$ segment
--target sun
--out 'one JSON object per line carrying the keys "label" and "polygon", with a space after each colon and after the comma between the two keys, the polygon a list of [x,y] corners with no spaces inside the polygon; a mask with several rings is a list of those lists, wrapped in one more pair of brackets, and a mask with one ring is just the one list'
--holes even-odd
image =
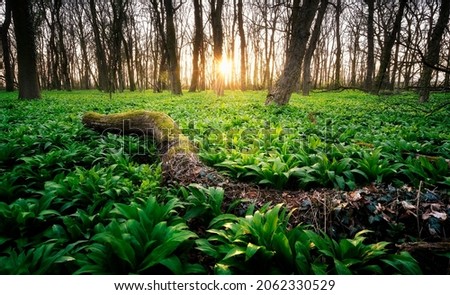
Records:
{"label": "sun", "polygon": [[221,62],[220,65],[220,69],[221,73],[225,76],[227,76],[231,75],[232,69],[232,64],[228,59],[224,58]]}

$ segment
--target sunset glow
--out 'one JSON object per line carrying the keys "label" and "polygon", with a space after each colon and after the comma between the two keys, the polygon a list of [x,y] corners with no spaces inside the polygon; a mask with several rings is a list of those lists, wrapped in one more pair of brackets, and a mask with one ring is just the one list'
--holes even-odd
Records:
{"label": "sunset glow", "polygon": [[231,75],[232,69],[232,62],[229,60],[225,58],[224,58],[220,64],[220,70],[222,74],[226,77],[230,75]]}

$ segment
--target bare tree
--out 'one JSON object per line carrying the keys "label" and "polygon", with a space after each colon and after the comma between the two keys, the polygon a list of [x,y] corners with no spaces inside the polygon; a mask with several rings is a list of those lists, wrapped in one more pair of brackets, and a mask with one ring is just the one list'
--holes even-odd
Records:
{"label": "bare tree", "polygon": [[189,92],[194,92],[198,89],[204,90],[205,87],[204,82],[204,63],[201,67],[199,63],[205,60],[204,36],[203,25],[202,0],[193,0],[194,10],[194,16],[195,30],[193,42],[193,50],[192,73],[191,82]]}
{"label": "bare tree", "polygon": [[215,91],[218,96],[224,96],[224,79],[223,74],[220,70],[220,65],[223,61],[223,36],[222,15],[224,0],[210,0],[211,17],[212,33],[213,31],[214,61],[214,87]]}
{"label": "bare tree", "polygon": [[336,3],[334,4],[333,5],[335,9],[335,26],[336,48],[336,58],[335,67],[334,84],[334,88],[339,88],[341,85],[341,81],[342,59],[342,48],[341,35],[340,31],[341,23],[342,4],[341,0],[336,0]]}
{"label": "bare tree", "polygon": [[11,5],[9,0],[5,4],[5,18],[3,23],[0,28],[0,33],[2,45],[3,57],[4,70],[5,82],[5,87],[6,91],[10,92],[14,91],[14,75],[12,66],[11,61],[11,54],[10,45],[9,30],[11,22]]}
{"label": "bare tree", "polygon": [[384,42],[383,51],[382,49],[380,64],[379,69],[377,75],[375,79],[375,84],[373,88],[373,93],[378,94],[384,85],[385,87],[389,82],[387,73],[391,60],[391,52],[400,31],[401,27],[401,23],[405,9],[408,0],[399,0],[399,7],[396,14],[394,23],[391,31]]}
{"label": "bare tree", "polygon": [[[301,65],[306,49],[307,44],[310,34],[310,30],[319,4],[319,0],[307,0],[303,1],[298,0],[294,0],[292,7],[291,36],[289,41],[284,68],[272,91],[270,91],[266,98],[266,104],[274,103],[278,105],[284,105],[288,103],[291,95],[294,92],[300,76]],[[304,4],[300,5],[302,1]]]}
{"label": "bare tree", "polygon": [[33,19],[31,11],[31,0],[8,0],[9,4],[11,8],[17,47],[18,71],[19,95],[19,99],[39,99],[41,96],[37,68],[37,61],[35,39],[35,33]]}
{"label": "bare tree", "polygon": [[94,36],[95,46],[95,50],[97,66],[98,84],[98,88],[103,91],[110,91],[107,57],[106,56],[106,49],[102,41],[101,33],[99,28],[96,4],[94,0],[89,0],[90,9],[91,15],[92,29]]}
{"label": "bare tree", "polygon": [[[124,31],[122,41],[123,43],[128,75],[129,84],[129,88],[132,92],[136,90],[135,72],[134,59],[134,52],[137,50],[134,46],[134,42],[133,33],[136,29],[135,27],[136,25],[134,17],[134,11],[125,15],[124,22]],[[133,6],[128,1],[128,10],[132,10]]]}
{"label": "bare tree", "polygon": [[247,51],[246,38],[244,29],[243,12],[243,2],[242,0],[238,0],[237,6],[238,10],[237,12],[238,14],[238,26],[240,41],[240,87],[243,92],[247,89],[247,54],[246,49]]}
{"label": "bare tree", "polygon": [[430,90],[429,88],[433,70],[434,69],[426,64],[435,65],[439,63],[439,57],[442,39],[449,20],[450,10],[450,1],[442,1],[439,12],[439,16],[436,24],[431,34],[431,37],[428,43],[427,49],[426,53],[424,57],[425,64],[420,78],[419,87],[420,87],[419,94],[420,95],[419,100],[421,102],[426,102],[429,100]]}
{"label": "bare tree", "polygon": [[68,59],[67,52],[64,40],[64,27],[62,19],[62,13],[61,9],[63,4],[63,0],[54,0],[55,12],[55,24],[57,28],[58,32],[58,49],[60,53],[61,75],[62,76],[63,88],[66,90],[70,90],[72,89],[70,77],[70,72]]}
{"label": "bare tree", "polygon": [[373,86],[373,79],[375,71],[374,43],[374,18],[375,4],[375,0],[364,0],[368,7],[367,28],[367,71],[365,79],[365,86],[366,90],[371,90]]}
{"label": "bare tree", "polygon": [[175,10],[172,3],[172,0],[164,0],[165,9],[166,15],[165,20],[166,18],[166,48],[168,60],[168,67],[170,86],[171,93],[177,95],[181,95],[182,93],[180,75],[180,70],[178,58],[177,53],[177,41],[174,22],[174,14]]}
{"label": "bare tree", "polygon": [[303,63],[303,72],[302,95],[304,96],[308,96],[310,91],[311,85],[311,61],[319,39],[322,22],[326,12],[328,4],[328,0],[321,0],[320,8],[319,8],[316,20],[311,36],[308,47],[306,51]]}
{"label": "bare tree", "polygon": [[117,90],[122,91],[124,87],[124,83],[122,71],[122,55],[123,33],[123,27],[125,19],[125,15],[128,5],[127,0],[111,0],[112,15],[110,37],[110,49],[109,72],[109,91],[111,92]]}

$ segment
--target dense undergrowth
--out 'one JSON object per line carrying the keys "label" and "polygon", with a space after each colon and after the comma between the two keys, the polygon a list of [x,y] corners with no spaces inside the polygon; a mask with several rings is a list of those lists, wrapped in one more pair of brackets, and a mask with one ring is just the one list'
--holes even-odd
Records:
{"label": "dense undergrowth", "polygon": [[45,92],[43,101],[17,101],[15,93],[0,93],[0,274],[129,273],[157,274],[218,273],[288,273],[311,274],[421,273],[417,263],[407,252],[394,253],[386,242],[364,242],[368,232],[344,239],[334,240],[303,225],[293,226],[289,223],[289,213],[280,205],[262,207],[246,206],[244,212],[239,212],[237,203],[225,207],[221,188],[204,188],[194,184],[188,187],[166,187],[161,185],[161,172],[156,149],[148,139],[135,136],[101,135],[83,127],[80,118],[85,111],[108,113],[139,109],[162,111],[171,116],[198,147],[201,159],[234,178],[278,189],[309,189],[315,187],[327,187],[348,190],[373,182],[427,187],[447,190],[450,186],[450,110],[440,109],[434,113],[428,112],[447,99],[446,94],[436,94],[429,105],[417,105],[413,93],[382,98],[355,92],[324,93],[305,98],[294,96],[290,105],[282,108],[263,105],[264,92],[230,92],[220,99],[209,93],[186,94],[181,97],[173,97],[168,94],[132,93],[115,94],[111,100],[106,94],[92,91],[70,92]]}

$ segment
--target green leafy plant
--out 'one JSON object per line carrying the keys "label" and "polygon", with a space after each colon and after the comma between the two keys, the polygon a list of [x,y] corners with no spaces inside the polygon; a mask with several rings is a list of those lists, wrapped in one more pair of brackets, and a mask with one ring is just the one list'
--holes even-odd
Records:
{"label": "green leafy plant", "polygon": [[[323,261],[327,266],[324,272],[337,273],[334,258],[342,262],[350,256],[341,254],[332,259],[311,245],[310,237],[289,225],[287,231],[278,229],[272,244],[237,232],[242,229],[249,230],[257,225],[234,226],[243,221],[227,212],[234,212],[227,199],[221,197],[220,188],[191,188],[167,187],[162,181],[161,164],[154,145],[138,137],[96,133],[83,127],[79,117],[87,110],[110,113],[134,109],[149,109],[166,112],[181,126],[189,126],[185,133],[197,145],[200,158],[206,163],[239,180],[258,183],[267,188],[292,189],[326,186],[346,190],[378,179],[384,185],[392,181],[403,181],[407,186],[423,184],[438,189],[450,187],[450,177],[447,162],[450,152],[448,108],[431,115],[418,109],[415,94],[395,95],[385,100],[357,91],[317,93],[301,99],[295,93],[289,105],[282,108],[264,106],[265,91],[227,92],[224,97],[217,97],[211,92],[189,93],[175,99],[166,93],[118,92],[112,101],[104,92],[75,90],[70,92],[58,91],[43,92],[44,99],[32,103],[15,99],[17,95],[0,92],[0,267],[3,273],[73,273],[85,265],[92,267],[86,273],[157,273],[192,273],[196,271],[173,267],[173,271],[159,262],[144,270],[138,265],[130,265],[111,240],[111,236],[127,243],[144,233],[141,229],[130,232],[129,227],[145,228],[148,233],[158,222],[167,224],[161,232],[190,231],[206,237],[205,247],[209,245],[211,259],[203,260],[204,252],[193,249],[194,237],[188,238],[166,258],[175,256],[186,266],[196,258],[208,267],[211,261],[227,266],[236,258],[236,264],[223,272],[251,273],[266,270],[255,266],[268,264],[271,272],[280,272],[279,260],[285,262],[290,273],[323,273]],[[388,239],[405,238],[403,227],[392,227],[377,208],[378,203],[386,207],[389,202],[367,196],[367,204],[356,213],[371,227],[389,229]],[[145,210],[150,195],[160,204],[179,200],[170,214],[162,214],[149,230],[146,221],[139,216],[129,218],[116,211],[122,205],[138,212]],[[236,231],[235,238],[219,220],[209,229],[222,231],[233,242],[208,241],[215,233],[203,232],[206,226],[220,215]],[[246,248],[250,240],[248,263],[241,254],[223,259],[233,245]],[[447,229],[446,224],[432,217],[425,223],[444,233]],[[444,94],[434,93],[429,105],[431,109],[448,99]],[[293,260],[279,257],[290,257],[281,245],[288,238]],[[144,259],[139,246],[132,244],[135,260]],[[50,262],[33,263],[43,252]],[[352,272],[361,270],[361,263],[347,266]],[[353,236],[361,227],[352,228],[347,236]],[[382,241],[385,230],[373,234]],[[298,256],[303,246],[308,259]],[[378,258],[369,263],[385,266]],[[269,211],[267,207],[259,210],[262,217]],[[76,258],[66,262],[60,255]],[[165,243],[166,238],[159,238],[158,243]],[[389,254],[390,246],[382,250]],[[121,233],[115,231],[117,224]],[[254,210],[246,215],[253,216]]]}
{"label": "green leafy plant", "polygon": [[253,274],[257,273],[274,274],[279,273],[294,274],[386,274],[390,273],[419,274],[422,272],[414,258],[406,252],[398,254],[390,254],[386,247],[389,243],[383,242],[367,245],[363,243],[365,231],[359,233],[352,239],[333,240],[324,233],[318,234],[301,226],[289,230],[288,225],[289,216],[280,204],[270,209],[266,206],[260,210],[241,218],[230,215],[217,216],[211,223],[210,235],[209,239],[201,239],[197,241],[197,248],[218,261],[214,269],[216,274],[249,273]]}
{"label": "green leafy plant", "polygon": [[[402,274],[421,274],[421,271],[415,259],[407,252],[402,252],[398,254],[390,254],[386,248],[389,243],[385,242],[381,242],[367,245],[363,243],[365,239],[364,235],[369,231],[362,231],[356,234],[353,239],[343,239],[336,241],[324,234],[318,234],[310,230],[304,230],[302,234],[307,236],[306,242],[296,243],[295,245],[297,256],[297,260],[301,261],[301,265],[297,262],[297,266],[304,270],[308,269],[305,261],[312,258],[311,269],[313,273],[318,274],[389,274],[393,273]],[[306,250],[305,245],[309,245],[310,254],[306,254]]]}
{"label": "green leafy plant", "polygon": [[91,238],[92,243],[84,248],[84,251],[79,254],[79,261],[80,269],[74,273],[81,274],[89,273],[93,274],[136,273],[149,274],[154,273],[168,273],[179,274],[204,272],[203,268],[199,265],[187,263],[187,258],[183,255],[189,247],[196,234],[188,230],[187,225],[173,216],[178,205],[176,200],[174,199],[165,204],[159,204],[153,196],[144,203],[144,208],[135,202],[130,205],[116,204],[112,213],[116,218],[105,227],[97,227],[97,233]]}
{"label": "green leafy plant", "polygon": [[0,255],[0,274],[28,275],[51,274],[60,274],[64,267],[60,265],[74,261],[74,257],[67,255],[68,249],[58,249],[58,246],[56,242],[51,240],[27,250],[9,248]]}
{"label": "green leafy plant", "polygon": [[280,157],[271,158],[266,162],[262,162],[258,165],[249,165],[243,166],[249,171],[243,174],[247,177],[253,176],[260,180],[257,182],[260,184],[270,185],[278,189],[281,189],[286,186],[292,176],[298,169],[295,165],[291,165],[290,161],[284,162]]}
{"label": "green leafy plant", "polygon": [[316,163],[310,167],[307,166],[297,169],[294,175],[298,178],[301,187],[306,187],[312,184],[318,184],[322,186],[333,186],[337,188],[343,189],[347,188],[352,189],[356,188],[355,175],[366,177],[365,173],[358,169],[352,167],[353,160],[349,158],[343,158],[339,160],[334,158],[330,161],[326,154],[322,154],[317,157],[318,159]]}
{"label": "green leafy plant", "polygon": [[434,184],[440,180],[450,172],[449,163],[446,162],[444,158],[439,158],[434,161],[430,161],[425,157],[420,157],[417,159],[411,158],[407,158],[406,167],[402,171],[411,181],[417,184],[421,180],[428,184]]}
{"label": "green leafy plant", "polygon": [[357,164],[357,168],[361,171],[366,175],[368,180],[375,181],[379,183],[389,178],[398,173],[399,169],[405,165],[401,163],[392,164],[386,159],[382,159],[381,149],[379,148],[369,152],[363,151],[360,155],[361,159],[355,159]]}
{"label": "green leafy plant", "polygon": [[186,202],[186,212],[184,218],[188,220],[193,218],[202,217],[210,220],[214,217],[223,214],[222,209],[224,197],[224,190],[219,187],[215,187],[205,188],[202,186],[195,184],[191,184],[187,189],[181,188],[184,198]]}

